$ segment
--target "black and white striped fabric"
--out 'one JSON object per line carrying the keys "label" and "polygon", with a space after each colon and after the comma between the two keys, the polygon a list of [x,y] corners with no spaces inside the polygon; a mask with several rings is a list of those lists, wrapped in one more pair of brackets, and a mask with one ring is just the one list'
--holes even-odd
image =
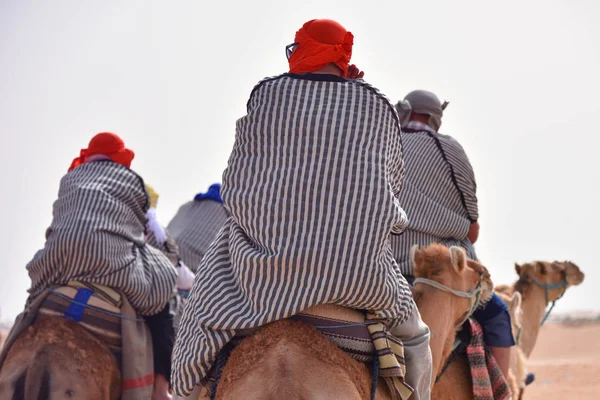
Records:
{"label": "black and white striped fabric", "polygon": [[393,257],[390,241],[391,232],[402,233],[407,221],[396,195],[400,190],[403,173],[400,128],[395,109],[383,95],[363,81],[349,81],[331,76],[286,74],[260,82],[252,93],[248,105],[248,114],[237,122],[236,141],[225,172],[221,194],[231,215],[208,251],[199,267],[189,301],[185,308],[174,351],[173,382],[177,394],[187,395],[204,379],[218,352],[235,334],[235,330],[255,327],[294,315],[313,305],[332,303],[370,311],[395,326],[411,315],[413,305],[411,292]]}
{"label": "black and white striped fabric", "polygon": [[179,255],[183,262],[195,273],[210,245],[220,231],[228,217],[226,209],[222,203],[209,199],[203,199],[201,200],[193,200],[181,206],[177,213],[168,225],[167,229],[173,237],[177,243],[179,248]]}
{"label": "black and white striped fabric", "polygon": [[160,243],[157,239],[152,229],[147,229],[146,242],[151,246],[159,250],[168,257],[172,264],[176,267],[179,265],[179,261],[180,259],[178,245],[175,240],[172,234],[167,229],[163,229],[166,236],[166,240],[164,243]]}
{"label": "black and white striped fabric", "polygon": [[29,294],[34,297],[51,285],[67,284],[71,280],[100,284],[123,291],[134,308],[142,315],[153,315],[165,307],[173,293],[177,274],[175,268],[162,252],[146,244],[145,238],[146,214],[149,204],[143,181],[135,172],[112,161],[98,161],[80,165],[62,178],[58,197],[53,207],[53,221],[46,233],[45,247],[37,253],[26,267],[33,282]]}
{"label": "black and white striped fabric", "polygon": [[470,259],[477,260],[475,249],[467,237],[471,223],[477,221],[478,213],[474,173],[467,156],[460,144],[452,137],[427,130],[414,130],[406,128],[402,134],[403,150],[406,176],[400,196],[400,201],[408,216],[409,224],[403,235],[393,237],[392,245],[398,263],[404,275],[413,275],[410,259],[410,248],[415,244],[424,246],[433,243],[440,243],[446,246],[459,246],[465,249]]}

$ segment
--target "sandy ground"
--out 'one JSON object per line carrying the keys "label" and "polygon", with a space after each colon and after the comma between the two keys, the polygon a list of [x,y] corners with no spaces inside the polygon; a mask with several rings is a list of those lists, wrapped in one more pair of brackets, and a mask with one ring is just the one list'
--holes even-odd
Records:
{"label": "sandy ground", "polygon": [[[524,399],[533,400],[578,399],[576,400],[600,399],[600,339],[600,322],[589,322],[587,323],[573,323],[567,324],[549,323],[543,327],[529,363],[529,370],[536,374],[536,381],[526,388]],[[3,343],[6,332],[0,332],[0,349]]]}
{"label": "sandy ground", "polygon": [[600,322],[590,322],[586,323],[579,323],[561,324],[555,323],[544,325],[529,363],[529,370],[536,375],[536,381],[526,389],[524,398],[528,400],[541,399],[545,400],[564,399],[575,399],[579,400],[600,399],[600,335]]}

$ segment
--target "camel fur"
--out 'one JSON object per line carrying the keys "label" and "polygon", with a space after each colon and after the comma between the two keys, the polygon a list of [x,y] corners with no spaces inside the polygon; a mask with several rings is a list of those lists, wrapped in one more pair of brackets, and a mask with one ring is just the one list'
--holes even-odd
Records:
{"label": "camel fur", "polygon": [[[584,280],[585,276],[578,266],[570,261],[560,262],[537,261],[520,265],[515,263],[515,269],[519,279],[512,285],[502,285],[495,288],[496,292],[500,295],[512,296],[518,293],[521,297],[521,319],[522,332],[521,337],[511,356],[511,371],[517,378],[520,385],[520,398],[522,398],[524,390],[524,377],[527,373],[526,361],[530,356],[535,346],[541,327],[540,325],[550,302],[556,301],[569,287],[581,284]],[[545,289],[534,282],[534,280],[546,285],[561,283],[566,278],[566,287],[549,290],[547,300]]]}
{"label": "camel fur", "polygon": [[11,347],[0,371],[0,398],[18,400],[24,399],[31,400],[79,399],[84,400],[109,400],[118,399],[121,393],[121,382],[120,373],[115,357],[105,344],[75,321],[59,317],[38,316],[32,326],[20,335]]}
{"label": "camel fur", "polygon": [[[414,290],[414,297],[424,322],[428,325],[432,333],[430,344],[433,362],[432,377],[432,399],[454,399],[467,400],[473,398],[471,373],[466,356],[457,357],[448,367],[445,372],[440,376],[442,369],[451,354],[457,331],[457,325],[470,311],[469,299],[460,297],[425,284],[416,283]],[[469,292],[476,288],[481,276],[482,293],[481,299],[487,299],[491,296],[493,285],[486,267],[475,261],[468,260],[464,250],[459,247],[448,248],[437,243],[421,249],[413,247],[411,255],[415,277],[433,280],[445,286],[458,291]],[[437,376],[441,377],[437,383],[435,381]]]}

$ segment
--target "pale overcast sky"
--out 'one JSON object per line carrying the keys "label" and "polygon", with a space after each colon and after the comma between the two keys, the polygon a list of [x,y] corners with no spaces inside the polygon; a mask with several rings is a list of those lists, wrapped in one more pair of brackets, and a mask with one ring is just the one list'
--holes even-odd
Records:
{"label": "pale overcast sky", "polygon": [[0,0],[0,153],[1,185],[0,210],[2,254],[0,296],[2,319],[13,318],[22,308],[30,282],[24,266],[43,244],[58,186],[70,163],[95,133],[108,130],[118,133],[137,154],[132,167],[160,192],[159,217],[166,225],[179,206],[220,178],[233,143],[236,118],[243,116],[250,91],[261,78],[287,71],[284,47],[293,41],[296,30],[310,18],[334,18],[355,34],[354,62],[367,73],[365,78],[395,101],[414,89],[430,89],[449,102],[441,131],[458,139],[469,154],[478,180],[481,232],[476,251],[498,284],[515,280],[514,261],[571,259],[584,270],[587,279],[581,287],[571,289],[555,310],[600,310],[600,298],[595,288],[600,276],[597,256],[600,197],[598,187],[600,182],[598,122],[600,115],[600,2],[594,0],[466,1],[250,1],[228,2],[182,1]]}

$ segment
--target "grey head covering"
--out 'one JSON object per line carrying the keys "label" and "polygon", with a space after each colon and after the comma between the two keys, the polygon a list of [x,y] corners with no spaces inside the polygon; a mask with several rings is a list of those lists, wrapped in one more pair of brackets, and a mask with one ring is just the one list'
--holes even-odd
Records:
{"label": "grey head covering", "polygon": [[441,103],[440,99],[433,93],[425,90],[414,90],[406,95],[404,100],[399,101],[396,105],[402,127],[406,126],[410,120],[411,111],[420,114],[425,114],[430,116],[428,124],[437,132],[441,125],[441,119],[448,102]]}

